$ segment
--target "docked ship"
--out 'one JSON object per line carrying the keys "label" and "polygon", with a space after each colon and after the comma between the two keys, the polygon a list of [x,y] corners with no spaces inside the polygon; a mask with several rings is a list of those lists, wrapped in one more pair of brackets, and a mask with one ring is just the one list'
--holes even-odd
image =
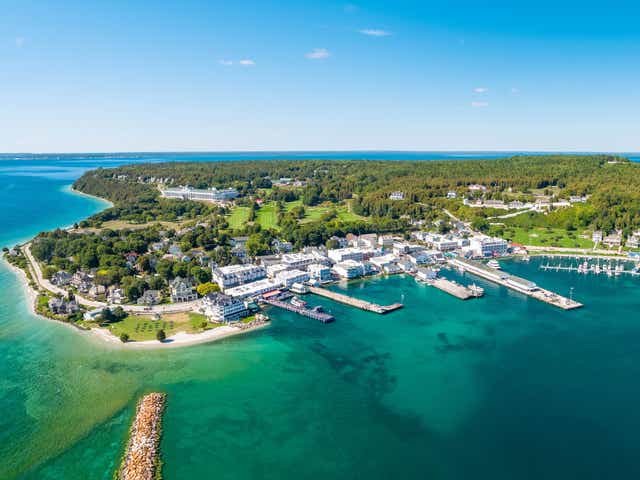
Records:
{"label": "docked ship", "polygon": [[499,270],[501,269],[501,267],[498,261],[494,259],[491,260],[487,262],[487,266],[494,269]]}
{"label": "docked ship", "polygon": [[472,293],[474,297],[482,297],[484,294],[484,288],[479,286],[475,283],[468,286],[469,289]]}

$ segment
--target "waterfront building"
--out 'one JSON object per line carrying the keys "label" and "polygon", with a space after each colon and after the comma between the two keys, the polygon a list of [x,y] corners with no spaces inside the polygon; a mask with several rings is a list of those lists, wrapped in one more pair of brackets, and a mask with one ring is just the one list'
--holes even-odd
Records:
{"label": "waterfront building", "polygon": [[430,262],[430,257],[425,250],[418,250],[407,255],[407,259],[415,265],[421,265],[426,264]]}
{"label": "waterfront building", "polygon": [[436,280],[437,276],[437,272],[431,268],[427,268],[419,267],[416,271],[416,278],[422,281]]}
{"label": "waterfront building", "polygon": [[88,311],[83,314],[83,319],[86,321],[96,321],[103,313],[106,307],[100,307],[93,310]]}
{"label": "waterfront building", "polygon": [[640,231],[635,231],[627,240],[626,245],[627,247],[636,249],[640,247]]}
{"label": "waterfront building", "polygon": [[212,274],[213,281],[217,283],[222,290],[258,280],[266,277],[266,269],[262,266],[250,265],[232,265],[213,269]]}
{"label": "waterfront building", "polygon": [[276,278],[284,287],[289,288],[296,283],[303,283],[309,281],[310,277],[308,272],[297,269],[293,269],[291,270],[286,270],[279,272],[276,276]]}
{"label": "waterfront building", "polygon": [[314,279],[320,282],[324,282],[331,281],[332,279],[331,269],[327,266],[322,264],[316,263],[317,264],[312,264],[307,267],[307,270],[309,274],[311,279]]}
{"label": "waterfront building", "polygon": [[374,265],[381,270],[386,266],[390,264],[394,263],[399,259],[396,255],[392,253],[373,258],[369,262]]}
{"label": "waterfront building", "polygon": [[387,265],[386,263],[382,269],[384,273],[389,274],[395,274],[400,273],[403,271],[397,263],[388,263]]}
{"label": "waterfront building", "polygon": [[621,246],[622,242],[622,233],[620,232],[616,232],[608,235],[602,239],[602,243],[610,248],[617,247]]}
{"label": "waterfront building", "polygon": [[206,295],[201,302],[201,312],[211,321],[217,323],[236,321],[247,316],[249,312],[244,302],[240,299],[218,292],[213,292]]}
{"label": "waterfront building", "polygon": [[137,304],[141,305],[145,305],[149,306],[159,304],[162,299],[161,292],[157,290],[146,290],[141,297],[137,298]]}
{"label": "waterfront building", "polygon": [[173,303],[186,302],[192,301],[197,299],[197,295],[191,281],[188,279],[184,279],[179,276],[170,282],[170,290],[171,300]]}
{"label": "waterfront building", "polygon": [[362,262],[351,259],[347,259],[334,265],[332,269],[334,273],[342,278],[349,279],[357,278],[365,274],[365,268]]}
{"label": "waterfront building", "polygon": [[48,308],[53,314],[62,315],[67,314],[65,315],[76,313],[79,309],[79,307],[75,300],[68,300],[63,298],[53,297],[48,300]]}
{"label": "waterfront building", "polygon": [[340,263],[348,260],[361,261],[363,260],[364,256],[363,250],[359,248],[351,247],[335,249],[328,250],[328,257],[335,263]]}
{"label": "waterfront building", "polygon": [[399,268],[404,272],[410,272],[414,271],[415,268],[413,263],[407,260],[402,260],[398,262],[398,264]]}
{"label": "waterfront building", "polygon": [[598,243],[602,242],[603,238],[603,233],[601,230],[597,230],[592,233],[592,240],[594,243]]}
{"label": "waterfront building", "polygon": [[470,239],[470,248],[476,256],[484,257],[499,256],[506,255],[508,248],[508,242],[504,239],[485,236],[478,236]]}
{"label": "waterfront building", "polygon": [[282,287],[282,283],[278,280],[266,279],[266,278],[257,281],[240,285],[226,290],[225,293],[232,297],[241,299],[259,296],[265,293],[277,290]]}
{"label": "waterfront building", "polygon": [[235,188],[219,189],[215,188],[207,189],[195,189],[185,186],[181,187],[175,188],[170,188],[160,191],[163,197],[172,199],[189,200],[194,200],[216,202],[220,202],[229,201],[237,197],[239,193]]}
{"label": "waterfront building", "polygon": [[513,286],[518,289],[524,290],[528,292],[532,292],[538,290],[539,288],[535,283],[525,279],[511,275],[506,279],[507,283]]}

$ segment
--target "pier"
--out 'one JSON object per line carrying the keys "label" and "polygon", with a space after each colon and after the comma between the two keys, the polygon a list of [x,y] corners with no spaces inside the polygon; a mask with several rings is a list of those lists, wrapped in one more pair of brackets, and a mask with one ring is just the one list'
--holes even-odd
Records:
{"label": "pier", "polygon": [[160,477],[159,444],[160,440],[162,416],[166,399],[166,394],[160,393],[151,393],[144,396],[138,404],[135,417],[131,427],[129,439],[121,466],[116,476],[117,480],[152,480]]}
{"label": "pier", "polygon": [[344,294],[339,293],[322,288],[316,287],[309,287],[309,291],[314,294],[328,298],[338,302],[368,311],[380,314],[385,314],[403,307],[402,303],[396,303],[384,306],[363,300],[357,299]]}
{"label": "pier", "polygon": [[584,305],[570,298],[566,298],[548,290],[542,289],[534,283],[522,278],[511,275],[503,271],[490,268],[480,262],[457,258],[449,259],[448,263],[453,266],[464,272],[468,272],[480,277],[541,301],[565,310],[580,308]]}
{"label": "pier", "polygon": [[263,299],[263,302],[275,307],[281,308],[298,314],[304,316],[317,320],[323,323],[329,323],[334,321],[335,319],[333,316],[327,313],[315,310],[302,307],[295,306],[290,303],[279,300],[273,299]]}
{"label": "pier", "polygon": [[449,280],[445,278],[436,278],[436,279],[428,281],[426,283],[439,289],[459,299],[464,300],[473,298],[477,298],[484,295],[484,292],[477,289],[473,289]]}

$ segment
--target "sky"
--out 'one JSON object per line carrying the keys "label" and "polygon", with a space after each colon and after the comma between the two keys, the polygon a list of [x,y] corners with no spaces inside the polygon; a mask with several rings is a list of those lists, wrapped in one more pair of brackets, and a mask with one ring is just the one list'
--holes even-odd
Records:
{"label": "sky", "polygon": [[347,2],[319,1],[114,1],[109,2],[0,0],[0,152],[218,151],[241,150],[429,150],[640,151],[640,1],[486,1],[448,0]]}

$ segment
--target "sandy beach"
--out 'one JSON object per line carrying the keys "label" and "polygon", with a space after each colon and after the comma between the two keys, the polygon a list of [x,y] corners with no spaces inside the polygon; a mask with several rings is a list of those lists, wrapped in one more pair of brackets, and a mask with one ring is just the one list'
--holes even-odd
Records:
{"label": "sandy beach", "polygon": [[27,276],[23,270],[2,259],[4,263],[13,271],[20,280],[26,297],[29,310],[36,317],[72,328],[76,332],[93,339],[99,340],[101,344],[117,348],[145,349],[176,348],[212,342],[225,338],[253,331],[268,326],[270,322],[249,328],[243,328],[227,325],[215,328],[199,333],[192,334],[184,332],[179,332],[162,342],[156,340],[138,341],[131,341],[124,343],[107,329],[98,327],[86,330],[73,324],[51,319],[36,312],[35,307],[37,292],[29,284]]}

